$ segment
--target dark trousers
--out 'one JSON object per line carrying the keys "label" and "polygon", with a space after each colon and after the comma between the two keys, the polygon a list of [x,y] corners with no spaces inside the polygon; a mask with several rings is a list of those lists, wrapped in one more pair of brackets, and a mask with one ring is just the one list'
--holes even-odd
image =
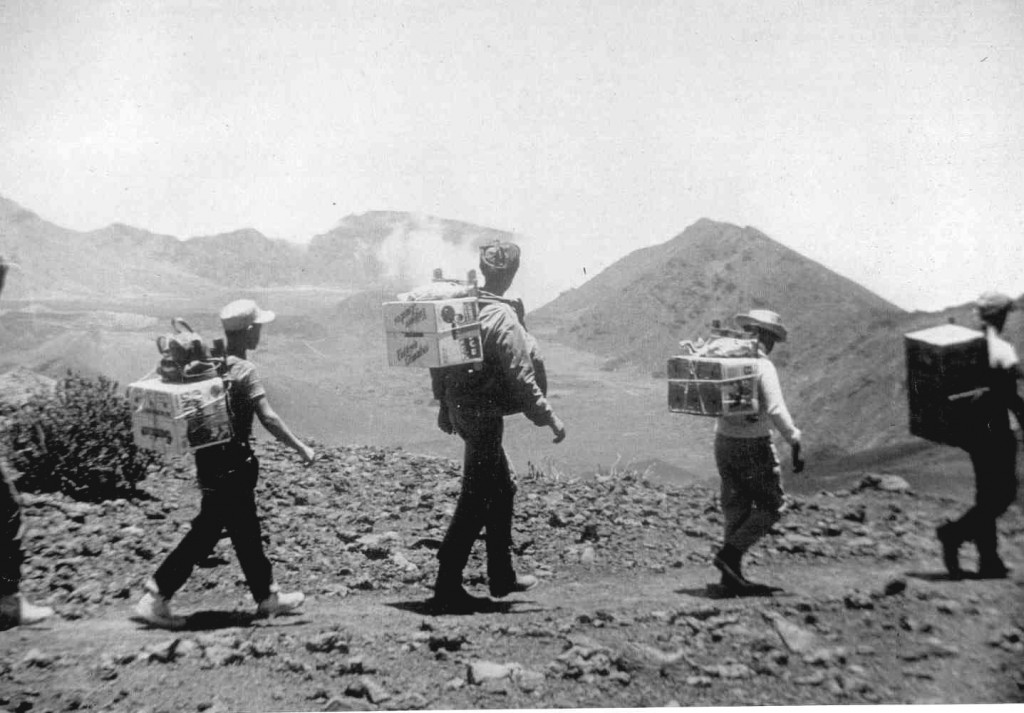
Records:
{"label": "dark trousers", "polygon": [[767,534],[780,518],[785,497],[781,485],[781,471],[776,451],[769,438],[737,438],[719,435],[715,438],[715,460],[721,479],[720,503],[724,518],[724,542],[742,553]]}
{"label": "dark trousers", "polygon": [[19,591],[21,578],[21,566],[24,560],[22,541],[24,533],[20,497],[13,483],[13,475],[7,464],[0,461],[0,525],[0,596],[15,594]]}
{"label": "dark trousers", "polygon": [[187,581],[197,563],[208,555],[226,529],[231,540],[251,593],[258,603],[270,595],[273,581],[272,567],[263,550],[261,527],[255,500],[255,488],[258,476],[258,460],[251,454],[240,462],[235,458],[201,460],[197,455],[197,469],[201,491],[200,513],[192,521],[191,528],[179,544],[167,557],[153,576],[161,595],[170,597]]}
{"label": "dark trousers", "polygon": [[461,586],[463,572],[475,541],[482,530],[486,528],[487,573],[491,588],[502,588],[516,581],[511,555],[511,536],[514,497],[516,490],[514,474],[502,446],[503,420],[501,416],[486,416],[471,418],[451,408],[455,429],[465,442],[464,470],[461,491],[454,515],[438,554],[440,566],[438,588]]}
{"label": "dark trousers", "polygon": [[1018,488],[1016,473],[1017,442],[1013,433],[1008,430],[1001,433],[990,433],[976,440],[968,449],[975,475],[975,504],[957,520],[944,527],[954,541],[960,543],[973,541],[977,548],[981,567],[998,564],[996,521],[1016,499]]}

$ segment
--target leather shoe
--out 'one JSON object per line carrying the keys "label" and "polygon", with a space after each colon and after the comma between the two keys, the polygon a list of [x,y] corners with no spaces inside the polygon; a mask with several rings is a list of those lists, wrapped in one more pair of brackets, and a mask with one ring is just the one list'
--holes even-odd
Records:
{"label": "leather shoe", "polygon": [[729,589],[740,591],[746,589],[750,584],[742,575],[739,571],[738,562],[731,562],[724,548],[713,558],[713,565],[722,573],[721,585]]}
{"label": "leather shoe", "polygon": [[512,593],[519,593],[529,591],[536,587],[539,583],[538,578],[532,575],[517,576],[510,585],[500,585],[492,584],[490,587],[490,592],[493,597],[500,598]]}
{"label": "leather shoe", "polygon": [[1010,570],[1000,559],[999,561],[988,563],[981,563],[979,570],[975,578],[978,579],[1004,579],[1008,577]]}

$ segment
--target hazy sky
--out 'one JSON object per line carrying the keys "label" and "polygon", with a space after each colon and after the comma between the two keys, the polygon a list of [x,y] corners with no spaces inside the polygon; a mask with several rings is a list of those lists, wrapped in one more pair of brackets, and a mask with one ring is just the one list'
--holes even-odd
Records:
{"label": "hazy sky", "polygon": [[211,2],[4,0],[0,5],[0,193],[58,224],[83,231],[118,222],[182,237],[254,227],[271,236],[303,240],[328,230],[347,214],[379,209],[412,211],[524,233],[547,246],[539,257],[563,265],[568,276],[591,273],[637,247],[666,241],[701,217],[752,226],[907,308],[931,309],[969,300],[986,286],[1024,293],[1024,4],[1017,0],[826,2],[631,1]]}

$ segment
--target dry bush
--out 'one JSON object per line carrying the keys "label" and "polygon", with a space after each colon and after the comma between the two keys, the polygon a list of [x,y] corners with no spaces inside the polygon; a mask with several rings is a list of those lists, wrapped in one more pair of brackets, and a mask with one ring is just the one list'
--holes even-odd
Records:
{"label": "dry bush", "polygon": [[136,447],[132,439],[130,404],[119,391],[117,383],[104,377],[90,378],[69,372],[57,385],[53,392],[38,392],[16,411],[9,415],[7,435],[10,464],[22,474],[17,483],[19,490],[30,492],[63,492],[79,500],[97,501],[119,497],[132,497],[150,466],[160,461],[160,455]]}

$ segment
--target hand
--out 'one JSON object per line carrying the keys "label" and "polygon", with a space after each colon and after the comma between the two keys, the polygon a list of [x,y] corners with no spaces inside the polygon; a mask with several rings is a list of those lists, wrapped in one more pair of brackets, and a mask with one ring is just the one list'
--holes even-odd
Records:
{"label": "hand", "polygon": [[552,443],[560,443],[566,436],[566,430],[564,425],[560,418],[553,414],[549,426],[555,436]]}
{"label": "hand", "polygon": [[438,429],[447,434],[454,434],[454,428],[449,415],[447,406],[442,405],[439,410],[437,420]]}
{"label": "hand", "polygon": [[798,441],[791,444],[792,473],[798,473],[802,472],[805,466],[805,462],[801,456],[801,443]]}

